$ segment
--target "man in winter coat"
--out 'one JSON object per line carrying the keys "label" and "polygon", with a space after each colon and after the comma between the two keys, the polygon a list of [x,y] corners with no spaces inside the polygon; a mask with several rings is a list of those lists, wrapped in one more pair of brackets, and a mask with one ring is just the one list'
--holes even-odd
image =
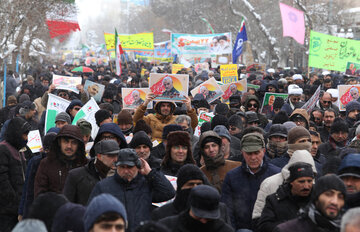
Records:
{"label": "man in winter coat", "polygon": [[210,232],[214,231],[229,232],[234,231],[229,224],[225,223],[220,217],[221,214],[219,204],[220,199],[220,195],[216,189],[210,186],[204,185],[200,185],[193,188],[190,193],[190,209],[186,210],[182,212],[178,215],[165,218],[159,221],[164,225],[167,226],[170,231],[175,232],[194,232],[205,231]]}
{"label": "man in winter coat", "polygon": [[270,128],[268,136],[268,142],[266,148],[266,154],[268,158],[272,159],[278,157],[285,156],[288,149],[287,134],[287,130],[285,126],[281,124],[273,124]]}
{"label": "man in winter coat", "polygon": [[23,119],[18,117],[11,120],[5,133],[5,141],[0,143],[0,206],[0,231],[8,232],[17,224],[17,213],[22,193],[23,183],[24,185],[26,162],[24,153],[18,151],[26,146],[28,134],[31,128],[30,124]]}
{"label": "man in winter coat", "polygon": [[95,149],[96,157],[83,167],[76,168],[71,170],[66,180],[63,193],[68,199],[71,202],[79,204],[86,205],[89,197],[96,183],[110,175],[113,175],[115,168],[115,162],[116,162],[119,150],[118,144],[113,140],[102,140],[95,144]]}
{"label": "man in winter coat", "polygon": [[306,128],[307,129],[309,129],[310,123],[309,119],[309,115],[305,109],[295,109],[289,117],[290,121],[296,122],[294,123],[298,126],[302,126]]}
{"label": "man in winter coat", "polygon": [[201,135],[200,140],[200,152],[202,157],[204,161],[204,164],[201,169],[207,177],[211,185],[215,187],[221,193],[221,188],[226,175],[229,171],[237,167],[241,166],[241,162],[233,161],[225,159],[223,151],[221,150],[222,144],[222,140],[220,136],[216,132],[212,131],[206,131]]}
{"label": "man in winter coat", "polygon": [[252,216],[253,221],[258,219],[261,215],[265,204],[266,197],[276,192],[276,191],[281,185],[285,183],[285,180],[289,178],[290,174],[289,169],[290,166],[298,162],[306,163],[311,165],[314,173],[316,174],[317,172],[315,165],[314,160],[309,152],[305,150],[298,150],[294,152],[289,161],[288,164],[283,167],[280,173],[274,175],[267,178],[261,183],[260,188],[258,192]]}
{"label": "man in winter coat", "polygon": [[155,168],[160,168],[161,160],[151,155],[152,144],[151,140],[147,134],[143,131],[139,131],[134,134],[134,135],[129,145],[129,147],[135,149],[136,152],[139,157],[147,161],[147,162],[153,170]]}
{"label": "man in winter coat", "polygon": [[288,86],[288,92],[289,96],[287,102],[282,106],[281,111],[285,111],[289,117],[295,109],[297,105],[300,101],[301,94],[303,93],[303,89],[298,86],[294,84],[292,84]]}
{"label": "man in winter coat", "polygon": [[320,177],[317,181],[314,188],[313,187],[312,199],[310,203],[300,216],[296,218],[278,225],[274,230],[277,232],[304,232],[302,231],[311,232],[336,232],[340,231],[340,223],[343,212],[342,210],[345,204],[346,188],[344,184],[340,178],[333,174]]}
{"label": "man in winter coat", "polygon": [[116,164],[117,169],[115,175],[107,178],[97,183],[92,192],[89,199],[89,202],[98,195],[102,193],[109,193],[115,197],[123,203],[126,209],[128,218],[128,231],[133,232],[135,229],[142,221],[149,220],[151,217],[152,202],[161,202],[169,200],[175,196],[175,190],[171,184],[162,173],[154,169],[151,169],[147,162],[143,159],[139,159],[134,149],[125,148],[127,149],[121,149],[118,155],[118,160]]}
{"label": "man in winter coat", "polygon": [[[135,124],[138,120],[142,119],[151,127],[152,131],[152,139],[155,140],[162,141],[162,135],[163,129],[166,125],[171,124],[175,124],[176,117],[174,113],[176,105],[174,103],[161,101],[156,103],[154,108],[156,113],[154,114],[149,114],[144,117],[148,103],[154,99],[156,95],[149,93],[146,97],[145,102],[136,109],[133,119]],[[198,123],[197,115],[195,109],[192,108],[190,98],[186,97],[186,99],[184,102],[186,106],[187,114],[191,119],[191,126],[194,131]]]}
{"label": "man in winter coat", "polygon": [[271,232],[279,224],[297,217],[299,209],[305,207],[309,203],[310,199],[313,182],[314,178],[314,175],[311,164],[303,163],[299,162],[294,164],[289,167],[290,175],[285,184],[281,185],[275,193],[270,195],[266,199],[266,203],[256,227],[257,231],[266,232]]}
{"label": "man in winter coat", "polygon": [[337,118],[331,126],[330,135],[328,142],[324,143],[319,146],[319,149],[320,153],[324,154],[324,155],[327,160],[332,157],[336,157],[340,153],[340,149],[346,146],[348,141],[348,137],[349,131],[348,126],[346,122],[340,118]]}
{"label": "man in winter coat", "polygon": [[240,229],[252,229],[251,220],[251,215],[259,188],[262,181],[266,178],[280,172],[279,168],[267,162],[267,158],[264,158],[265,152],[265,144],[263,136],[258,133],[250,133],[243,136],[241,144],[244,161],[241,166],[234,169],[228,172],[225,178],[222,189],[222,201],[227,205],[233,227],[237,230]]}
{"label": "man in winter coat", "polygon": [[321,136],[321,140],[323,143],[328,141],[330,134],[331,127],[334,121],[337,116],[336,112],[332,108],[325,110],[324,115],[324,120],[323,118],[324,124],[324,126],[319,128],[319,132]]}
{"label": "man in winter coat", "polygon": [[69,171],[74,168],[84,166],[87,162],[85,154],[85,148],[80,128],[73,125],[65,125],[60,131],[57,136],[51,147],[47,157],[41,160],[35,179],[34,191],[35,197],[44,192],[51,192],[62,193],[63,188]]}

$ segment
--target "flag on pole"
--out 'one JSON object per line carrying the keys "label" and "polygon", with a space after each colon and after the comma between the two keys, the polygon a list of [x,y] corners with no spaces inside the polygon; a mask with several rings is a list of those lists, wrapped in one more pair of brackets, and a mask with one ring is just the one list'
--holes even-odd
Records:
{"label": "flag on pole", "polygon": [[77,121],[82,118],[89,122],[92,126],[91,136],[94,140],[96,136],[99,129],[99,128],[96,123],[95,114],[100,108],[93,97],[91,97],[91,98],[78,112],[75,116],[72,122],[73,125],[76,125]]}
{"label": "flag on pole", "polygon": [[119,40],[117,31],[115,28],[115,40],[116,50],[115,48],[116,52],[116,75],[120,76],[122,72],[121,67],[121,55],[124,53],[122,48],[121,45],[120,40]]}
{"label": "flag on pole", "polygon": [[52,94],[49,94],[47,105],[46,115],[45,120],[45,130],[44,134],[46,134],[49,129],[53,127],[55,127],[55,118],[57,114],[61,112],[65,112],[70,103],[71,102],[67,100]]}
{"label": "flag on pole", "polygon": [[208,27],[211,34],[214,34],[214,31],[211,25],[208,21],[208,20],[202,17],[199,18],[206,23]]}
{"label": "flag on pole", "polygon": [[305,34],[305,29],[304,12],[292,7],[282,3],[279,3],[280,7],[282,21],[283,27],[283,37],[288,36],[289,36],[295,39],[298,43],[303,44],[304,44]]}
{"label": "flag on pole", "polygon": [[243,44],[246,40],[247,42],[247,34],[246,32],[245,21],[243,17],[242,19],[239,31],[236,38],[232,55],[233,59],[233,64],[237,64],[238,57],[242,54],[243,48]]}

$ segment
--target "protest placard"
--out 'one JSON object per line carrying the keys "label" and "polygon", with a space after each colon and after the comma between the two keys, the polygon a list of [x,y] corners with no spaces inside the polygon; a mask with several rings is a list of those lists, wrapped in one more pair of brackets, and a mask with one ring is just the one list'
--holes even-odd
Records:
{"label": "protest placard", "polygon": [[260,86],[258,85],[251,84],[247,83],[247,89],[252,88],[254,88],[256,90],[260,88]]}
{"label": "protest placard", "polygon": [[259,72],[264,73],[266,68],[266,64],[260,63],[254,63],[246,67],[246,71],[249,72]]}
{"label": "protest placard", "polygon": [[[122,48],[127,51],[141,51],[154,50],[154,39],[152,31],[151,33],[144,33],[132,34],[128,35],[120,34],[118,36],[121,43]],[[110,51],[115,51],[115,34],[111,33],[104,33],[104,37],[106,45],[107,50]]]}
{"label": "protest placard", "polygon": [[186,99],[185,96],[188,96],[189,76],[184,74],[168,74],[150,73],[149,83],[150,89],[155,96],[156,96],[154,100],[162,100],[176,102],[180,102]]}
{"label": "protest placard", "polygon": [[209,63],[205,62],[203,63],[199,63],[195,64],[194,68],[196,73],[201,73],[203,71],[207,71],[208,73],[209,69]]}
{"label": "protest placard", "polygon": [[183,67],[184,69],[184,65],[182,64],[172,64],[172,74],[177,74],[179,70],[180,72]]}
{"label": "protest placard", "polygon": [[345,111],[346,109],[346,105],[351,101],[355,100],[360,102],[359,93],[360,89],[360,85],[338,85],[339,97],[339,110],[341,111]]}
{"label": "protest placard", "polygon": [[210,103],[221,97],[223,94],[224,93],[220,86],[213,77],[208,80],[204,82],[195,88],[191,91],[192,96],[201,95],[203,95],[206,100]]}
{"label": "protest placard", "polygon": [[311,98],[300,108],[305,109],[306,109],[310,116],[310,113],[315,106],[317,101],[318,101],[320,94],[320,86],[319,86]]}
{"label": "protest placard", "polygon": [[95,114],[100,108],[93,97],[91,97],[91,98],[78,112],[75,116],[72,122],[73,125],[76,125],[76,123],[78,120],[83,118],[84,119],[89,122],[92,126],[91,136],[94,140],[96,136],[99,129],[99,128],[96,123]]}
{"label": "protest placard", "polygon": [[319,68],[344,72],[346,71],[347,63],[350,62],[358,63],[360,59],[360,41],[356,40],[347,39],[339,37],[332,36],[314,31],[310,31],[310,37],[309,56],[308,63],[309,67]]}
{"label": "protest placard", "polygon": [[27,145],[33,153],[35,153],[40,152],[40,151],[42,147],[42,143],[41,136],[39,130],[33,130],[28,133],[28,140]]}
{"label": "protest placard", "polygon": [[271,113],[273,110],[273,105],[275,101],[276,98],[278,97],[282,98],[286,101],[287,97],[288,99],[288,94],[276,93],[266,92],[264,96],[263,102],[262,104],[261,113],[265,114],[266,115],[271,114]]}
{"label": "protest placard", "polygon": [[79,92],[79,91],[76,87],[77,85],[81,85],[82,81],[82,77],[78,77],[62,76],[53,74],[53,79],[52,84],[54,84],[56,88],[57,89],[61,89],[68,90],[74,92],[78,94]]}
{"label": "protest placard", "polygon": [[355,76],[360,76],[360,63],[347,62],[349,63],[347,63],[346,72],[344,72],[348,75]]}
{"label": "protest placard", "polygon": [[[150,89],[148,88],[122,88],[121,91],[122,91],[123,109],[135,109],[140,105],[144,103],[146,96],[150,91]],[[147,105],[147,109],[152,109],[153,107],[153,103],[151,102]]]}
{"label": "protest placard", "polygon": [[70,101],[49,93],[48,96],[47,108],[46,110],[45,123],[44,134],[46,134],[46,133],[50,128],[55,127],[55,118],[57,114],[61,112],[65,112],[70,103]]}
{"label": "protest placard", "polygon": [[222,96],[223,100],[227,101],[231,96],[240,96],[245,92],[247,91],[247,86],[246,79],[244,79],[233,83],[225,84],[221,86],[220,86],[224,93]]}
{"label": "protest placard", "polygon": [[198,118],[198,124],[196,128],[195,127],[194,135],[198,136],[199,138],[201,134],[201,127],[203,123],[207,122],[211,122],[212,118],[213,120],[214,114],[215,113],[211,112],[200,111]]}
{"label": "protest placard", "polygon": [[227,65],[221,65],[220,68],[221,81],[225,84],[227,84],[235,82],[238,80],[237,64],[229,64]]}
{"label": "protest placard", "polygon": [[84,91],[86,92],[89,97],[93,97],[96,101],[97,102],[101,102],[101,98],[102,98],[104,92],[105,86],[101,84],[87,80],[86,79],[84,87]]}

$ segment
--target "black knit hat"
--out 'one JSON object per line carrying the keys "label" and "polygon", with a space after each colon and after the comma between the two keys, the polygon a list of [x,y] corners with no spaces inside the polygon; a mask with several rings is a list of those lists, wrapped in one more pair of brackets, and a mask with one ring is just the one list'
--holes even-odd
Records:
{"label": "black knit hat", "polygon": [[183,131],[183,129],[180,125],[174,124],[168,124],[170,125],[166,125],[163,129],[162,139],[165,140],[166,140],[169,133],[175,131]]}
{"label": "black knit hat", "polygon": [[228,130],[229,128],[229,126],[227,117],[223,115],[219,114],[214,116],[211,122],[211,129],[213,129],[218,125],[222,125],[226,127]]}
{"label": "black knit hat", "polygon": [[141,131],[137,131],[139,132],[135,133],[129,145],[129,147],[134,149],[140,145],[145,145],[149,147],[151,150],[152,146],[152,143],[150,139],[146,133],[147,132]]}
{"label": "black knit hat", "polygon": [[208,101],[207,101],[204,99],[201,100],[200,99],[196,105],[196,108],[205,108],[210,109],[210,105],[209,105]]}
{"label": "black knit hat", "polygon": [[297,179],[301,177],[309,177],[314,178],[314,173],[311,165],[307,163],[301,162],[296,162],[288,168],[290,175],[288,179],[289,184],[290,183]]}
{"label": "black knit hat", "polygon": [[349,131],[348,125],[347,124],[344,120],[340,118],[336,118],[331,126],[330,130],[330,134],[336,133],[339,132],[344,132],[348,133]]}
{"label": "black knit hat", "polygon": [[138,121],[137,121],[135,126],[133,130],[133,132],[134,134],[139,131],[143,131],[148,134],[152,134],[152,130],[150,126],[143,120],[142,119]]}
{"label": "black knit hat", "polygon": [[209,122],[205,122],[201,125],[200,130],[201,134],[207,131],[210,131],[211,129],[211,123]]}
{"label": "black knit hat", "polygon": [[321,177],[318,179],[317,180],[314,188],[313,189],[312,198],[312,202],[313,202],[317,201],[318,197],[323,193],[331,189],[339,191],[344,195],[344,199],[346,196],[346,188],[344,183],[337,175],[333,174],[329,174]]}
{"label": "black knit hat", "polygon": [[43,141],[43,146],[44,150],[49,150],[53,142],[56,138],[57,134],[54,132],[49,132],[44,136]]}
{"label": "black knit hat", "polygon": [[219,103],[221,104],[217,104],[215,107],[214,113],[216,114],[227,115],[229,111],[229,107],[228,105],[224,103]]}
{"label": "black knit hat", "polygon": [[95,114],[96,123],[100,128],[100,123],[104,121],[106,119],[111,118],[111,117],[110,113],[106,110],[98,110]]}
{"label": "black knit hat", "polygon": [[232,115],[228,120],[228,124],[231,126],[238,127],[236,128],[243,129],[243,125],[241,116],[237,115]]}
{"label": "black knit hat", "polygon": [[193,164],[186,164],[179,169],[177,176],[177,190],[179,191],[186,182],[190,180],[202,180],[204,185],[206,181],[207,183],[207,179],[203,172],[200,169],[200,168]]}

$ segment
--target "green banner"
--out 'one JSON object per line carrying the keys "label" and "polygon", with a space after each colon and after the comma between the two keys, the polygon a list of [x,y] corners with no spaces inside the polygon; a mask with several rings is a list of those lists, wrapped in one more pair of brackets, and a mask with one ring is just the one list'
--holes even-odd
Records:
{"label": "green banner", "polygon": [[345,72],[348,61],[349,62],[360,63],[360,41],[342,38],[320,33],[311,30],[310,36],[309,57],[309,66],[312,67],[325,69],[330,70]]}

